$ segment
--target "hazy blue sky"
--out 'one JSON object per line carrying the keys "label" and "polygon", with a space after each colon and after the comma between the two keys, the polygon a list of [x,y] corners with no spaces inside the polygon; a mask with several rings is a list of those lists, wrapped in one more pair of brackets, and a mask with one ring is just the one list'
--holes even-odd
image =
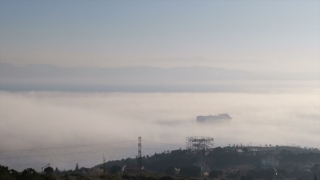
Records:
{"label": "hazy blue sky", "polygon": [[136,66],[145,65],[163,67],[197,65],[259,71],[295,71],[314,72],[319,71],[320,27],[320,1],[314,1],[160,1],[34,1],[9,1],[1,0],[0,5],[0,61],[20,65],[35,63],[44,63],[62,66],[96,66],[105,67]]}

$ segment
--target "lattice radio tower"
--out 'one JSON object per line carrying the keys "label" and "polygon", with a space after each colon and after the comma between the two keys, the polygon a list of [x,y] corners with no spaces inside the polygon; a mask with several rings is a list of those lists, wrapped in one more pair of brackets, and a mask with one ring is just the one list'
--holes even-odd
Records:
{"label": "lattice radio tower", "polygon": [[141,171],[142,166],[142,162],[141,149],[142,148],[141,141],[141,137],[138,137],[138,158],[137,156],[138,163],[138,167]]}
{"label": "lattice radio tower", "polygon": [[213,150],[214,146],[214,139],[210,137],[192,136],[194,137],[187,137],[186,140],[186,148],[187,150],[196,151],[203,151],[208,152],[212,150]]}
{"label": "lattice radio tower", "polygon": [[[191,151],[194,152],[200,152],[200,156],[201,156],[199,160],[199,164],[201,168],[201,171],[204,171],[207,165],[206,164],[206,157],[209,152],[213,150],[214,146],[214,138],[208,137],[200,137],[194,136],[192,137],[187,137],[186,140],[186,149]],[[202,178],[202,174],[201,172],[201,176]]]}

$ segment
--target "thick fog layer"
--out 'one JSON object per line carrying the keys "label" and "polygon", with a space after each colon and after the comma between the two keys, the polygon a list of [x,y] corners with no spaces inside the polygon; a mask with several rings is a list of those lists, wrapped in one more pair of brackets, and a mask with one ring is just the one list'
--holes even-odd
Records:
{"label": "thick fog layer", "polygon": [[[20,170],[30,167],[40,171],[42,166],[48,163],[60,169],[73,169],[78,162],[80,166],[91,167],[101,163],[103,153],[108,160],[112,160],[135,156],[137,152],[137,138],[141,135],[143,144],[143,155],[149,155],[171,149],[185,148],[185,138],[189,136],[209,136],[214,138],[216,146],[224,146],[229,144],[260,145],[270,144],[275,145],[294,145],[320,147],[320,120],[320,97],[318,90],[308,91],[300,89],[294,92],[283,91],[264,93],[74,93],[52,92],[30,92],[22,93],[0,92],[0,163],[15,169]],[[231,122],[208,124],[196,124],[196,115],[220,114],[218,113],[228,113],[232,118]]]}
{"label": "thick fog layer", "polygon": [[[238,143],[258,145],[262,144],[283,145],[292,144],[306,146],[320,147],[320,130],[319,95],[317,91],[311,92],[305,93],[271,93],[267,94],[227,93],[96,93],[70,93],[48,92],[12,93],[4,92],[0,93],[1,104],[0,111],[1,122],[0,127],[0,150],[4,151],[9,150],[51,147],[79,144],[90,144],[129,140],[136,141],[138,136],[142,136],[144,140],[150,140],[160,142],[183,144],[186,136],[210,136],[215,138],[216,146]],[[227,123],[202,125],[196,123],[195,119],[197,115],[219,114],[220,113],[228,113],[233,119]]]}

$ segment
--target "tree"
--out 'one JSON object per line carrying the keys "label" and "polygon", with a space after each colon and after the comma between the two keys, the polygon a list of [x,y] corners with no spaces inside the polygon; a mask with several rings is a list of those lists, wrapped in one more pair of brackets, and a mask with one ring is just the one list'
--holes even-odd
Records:
{"label": "tree", "polygon": [[48,174],[53,174],[54,172],[53,168],[49,166],[50,167],[46,167],[44,170],[45,174],[50,175]]}
{"label": "tree", "polygon": [[163,176],[162,178],[161,176],[159,180],[173,180],[175,179],[169,176]]}
{"label": "tree", "polygon": [[29,169],[25,169],[21,174],[22,175],[19,175],[17,179],[20,180],[20,179],[23,180],[30,180],[39,179],[41,178],[37,172],[33,169],[31,168],[27,168]]}
{"label": "tree", "polygon": [[225,151],[223,148],[219,147],[215,148],[214,147],[213,153],[216,154],[223,154]]}
{"label": "tree", "polygon": [[165,173],[168,175],[175,175],[175,168],[171,166],[170,166],[165,169]]}
{"label": "tree", "polygon": [[60,171],[56,166],[55,173],[58,174],[60,173]]}
{"label": "tree", "polygon": [[218,170],[213,170],[209,173],[209,177],[212,178],[217,178],[218,176],[222,176],[223,174],[223,172]]}
{"label": "tree", "polygon": [[13,170],[9,170],[8,167],[2,166],[0,164],[0,179],[9,180],[15,180],[16,178],[19,174],[19,173]]}
{"label": "tree", "polygon": [[121,167],[117,165],[114,165],[110,167],[108,172],[111,174],[117,174],[121,172],[122,168]]}
{"label": "tree", "polygon": [[79,170],[78,163],[76,163],[76,166],[74,171],[78,172]]}
{"label": "tree", "polygon": [[253,180],[253,177],[249,176],[247,176],[243,175],[243,177],[242,175],[240,180]]}
{"label": "tree", "polygon": [[319,170],[320,172],[320,165],[318,164],[314,164],[311,169],[311,171],[317,173]]}
{"label": "tree", "polygon": [[201,168],[196,166],[193,166],[189,167],[182,167],[180,170],[180,175],[184,176],[193,177],[199,177],[201,172]]}

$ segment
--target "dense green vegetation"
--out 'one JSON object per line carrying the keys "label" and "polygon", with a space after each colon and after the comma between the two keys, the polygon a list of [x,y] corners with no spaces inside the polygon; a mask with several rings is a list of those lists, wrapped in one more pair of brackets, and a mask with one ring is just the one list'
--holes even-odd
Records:
{"label": "dense green vegetation", "polygon": [[109,180],[180,180],[184,179],[189,180],[194,180],[194,179],[186,177],[169,176],[161,173],[145,173],[147,172],[140,173],[136,173],[132,174],[128,173],[116,174],[112,173],[104,174],[103,173],[99,174],[86,174],[73,172],[71,173],[39,173],[34,170],[30,168],[27,169],[20,173],[13,170],[10,170],[6,167],[0,165],[0,179],[3,180],[99,180],[97,179],[104,180],[102,179]]}
{"label": "dense green vegetation", "polygon": [[[164,173],[168,175],[175,175],[175,167],[180,169],[179,176],[201,178],[201,171],[199,162],[205,161],[207,166],[209,167],[209,177],[241,178],[263,178],[272,179],[275,173],[275,169],[263,169],[260,165],[262,158],[271,155],[280,161],[277,170],[277,178],[291,178],[298,177],[309,178],[315,174],[320,175],[320,170],[319,166],[320,162],[320,153],[318,149],[309,149],[297,147],[283,147],[277,146],[275,147],[270,146],[266,147],[218,147],[204,157],[204,152],[193,152],[186,150],[176,150],[169,152],[168,151],[150,156],[146,156],[142,159],[145,169],[152,172],[157,172]],[[117,166],[121,167],[125,165],[130,166],[136,166],[136,159],[128,159],[107,162],[105,166],[110,167]],[[219,172],[217,177],[214,172]],[[307,167],[307,169],[303,169],[303,165]],[[228,169],[233,169],[234,171],[228,171]],[[99,165],[96,167],[100,167],[103,165]],[[248,167],[243,169],[243,166]]]}
{"label": "dense green vegetation", "polygon": [[[10,170],[6,167],[0,165],[0,179],[16,180],[25,179],[99,179],[154,180],[179,180],[191,178],[200,179],[198,178],[215,179],[237,179],[241,180],[258,179],[291,179],[313,179],[317,176],[320,177],[320,152],[316,149],[306,149],[294,147],[218,147],[205,155],[204,151],[194,152],[187,150],[182,150],[166,151],[162,153],[143,157],[142,160],[144,166],[143,170],[137,169],[137,159],[131,158],[113,161],[98,165],[92,168],[79,168],[77,164],[75,169],[61,172],[58,168],[54,169],[50,167],[45,168],[43,173],[37,172],[30,168],[26,169],[22,172],[18,172],[14,170]],[[276,168],[262,168],[260,165],[261,159],[271,155],[280,161]],[[121,167],[126,167],[125,170]]]}

